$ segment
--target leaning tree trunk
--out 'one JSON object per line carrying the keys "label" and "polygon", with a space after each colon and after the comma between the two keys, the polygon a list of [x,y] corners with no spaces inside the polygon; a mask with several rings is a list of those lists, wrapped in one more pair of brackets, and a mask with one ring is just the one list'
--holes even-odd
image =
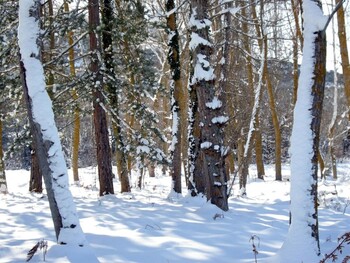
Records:
{"label": "leaning tree trunk", "polygon": [[181,154],[182,138],[181,133],[182,113],[183,109],[180,108],[180,104],[182,88],[181,75],[180,61],[179,40],[179,36],[177,28],[176,19],[175,4],[174,0],[167,0],[166,5],[166,11],[170,13],[167,17],[167,27],[169,39],[168,47],[169,46],[168,60],[171,70],[172,77],[171,88],[171,95],[172,124],[172,142],[170,152],[172,158],[171,169],[170,173],[172,178],[173,186],[173,191],[177,193],[181,193]]}
{"label": "leaning tree trunk", "polygon": [[213,52],[213,48],[209,38],[209,30],[211,23],[208,19],[209,2],[205,0],[191,0],[191,15],[190,19],[191,33],[191,42],[190,46],[192,53],[191,66],[192,64],[192,70],[190,78],[190,88],[196,92],[198,100],[198,112],[201,132],[199,140],[200,142],[199,155],[198,157],[200,161],[195,163],[196,165],[195,169],[200,172],[201,176],[207,177],[207,183],[205,192],[208,200],[223,210],[228,211],[227,180],[225,165],[225,158],[228,152],[224,145],[223,136],[223,127],[228,120],[228,117],[223,115],[222,102],[215,92],[215,77],[213,68],[211,66],[211,55]]}
{"label": "leaning tree trunk", "polygon": [[93,87],[93,112],[95,132],[95,139],[96,143],[98,171],[100,189],[99,192],[100,196],[110,194],[114,194],[111,156],[106,113],[103,106],[105,100],[102,91],[102,76],[100,70],[98,55],[100,51],[98,44],[96,32],[97,27],[100,26],[99,11],[99,0],[89,0],[89,10],[90,40],[91,61],[90,68],[94,80]]}
{"label": "leaning tree trunk", "polygon": [[[293,128],[291,142],[291,215],[290,228],[285,242],[280,253],[283,257],[281,262],[318,262],[318,256],[320,255],[318,221],[317,184],[318,160],[318,153],[320,133],[320,128],[325,81],[326,69],[326,46],[325,23],[320,0],[304,0],[303,7],[304,29],[303,28],[304,38],[303,59],[300,72],[298,94],[294,112]],[[291,259],[290,254],[296,256]]]}
{"label": "leaning tree trunk", "polygon": [[82,246],[85,242],[85,238],[80,226],[74,202],[68,187],[68,176],[67,169],[59,137],[57,128],[55,124],[51,101],[45,88],[44,70],[41,61],[39,48],[38,44],[41,44],[40,33],[40,20],[39,15],[41,3],[39,0],[31,1],[25,0],[21,0],[19,4],[19,19],[18,36],[20,51],[20,71],[24,94],[27,106],[30,125],[38,158],[39,165],[44,177],[48,199],[55,230],[57,241],[61,244],[78,244]]}

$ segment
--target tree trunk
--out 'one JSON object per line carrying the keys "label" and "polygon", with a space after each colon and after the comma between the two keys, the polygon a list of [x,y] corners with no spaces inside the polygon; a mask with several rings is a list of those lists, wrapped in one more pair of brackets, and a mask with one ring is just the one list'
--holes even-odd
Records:
{"label": "tree trunk", "polygon": [[40,168],[37,154],[35,149],[35,145],[33,142],[31,152],[31,167],[30,174],[29,191],[32,192],[38,193],[42,193],[43,189],[42,184],[42,174]]}
{"label": "tree trunk", "polygon": [[[341,63],[343,72],[344,84],[345,96],[346,96],[348,108],[350,108],[350,68],[348,51],[347,42],[346,25],[345,20],[344,9],[341,5],[337,12],[338,30],[339,46],[341,57]],[[338,4],[343,0],[335,0],[336,4]],[[350,116],[350,112],[348,113],[349,115],[347,116]]]}
{"label": "tree trunk", "polygon": [[256,126],[254,134],[255,144],[255,154],[257,169],[257,178],[263,180],[264,180],[265,172],[263,158],[263,153],[262,136],[260,128],[260,123],[258,115],[256,118]]}
{"label": "tree trunk", "polygon": [[[248,26],[247,22],[243,22],[242,26],[242,30],[244,34],[243,39],[244,37],[244,47],[248,55],[246,58],[247,62],[246,65],[248,82],[249,88],[252,94],[255,94],[255,100],[253,109],[252,120],[254,123],[250,129],[254,129],[255,149],[256,160],[258,179],[264,179],[265,172],[264,167],[263,158],[262,137],[260,128],[259,113],[260,109],[261,89],[262,84],[260,80],[261,76],[259,76],[259,84],[258,82],[255,89],[254,86],[254,81],[253,68],[251,54],[250,40],[248,36],[249,35]],[[244,7],[242,1],[242,16],[245,17],[247,16],[246,12],[246,8]],[[249,147],[250,141],[246,142],[246,147]],[[261,52],[263,52],[263,48],[261,46]],[[247,140],[251,140],[250,139],[249,135]],[[256,12],[254,8],[252,12]],[[262,55],[263,62],[264,61],[263,54]]]}
{"label": "tree trunk", "polygon": [[[38,44],[42,41],[39,37],[40,27],[39,25],[40,21],[39,12],[41,4],[39,0],[31,1],[21,0],[19,4],[19,20],[18,35],[20,51],[20,72],[24,95],[27,106],[30,126],[33,137],[36,151],[40,168],[44,177],[44,180],[57,240],[61,244],[77,244],[81,246],[85,244],[85,237],[80,227],[74,202],[71,194],[68,188],[68,174],[59,137],[57,128],[55,124],[51,101],[45,88],[44,72],[41,61],[39,48]],[[34,39],[32,35],[36,36]]]}
{"label": "tree trunk", "polygon": [[[72,142],[72,165],[74,183],[79,181],[79,173],[78,169],[79,165],[78,165],[80,137],[80,109],[77,100],[78,100],[78,96],[77,92],[75,88],[73,88],[72,92],[72,96],[75,102],[74,113],[74,124]],[[75,65],[74,61],[75,57],[74,52],[74,48],[72,47],[68,50],[69,67],[70,69],[70,75],[73,77],[77,76],[76,75]],[[69,30],[68,35],[68,41],[69,47],[73,45],[73,32]],[[64,1],[64,9],[67,14],[69,11],[69,6],[67,2],[68,1]]]}
{"label": "tree trunk", "polygon": [[[221,100],[215,95],[215,77],[213,73],[213,68],[210,66],[213,49],[209,37],[209,28],[211,23],[208,19],[208,13],[209,5],[208,1],[191,0],[191,16],[190,20],[191,32],[191,38],[192,62],[191,60],[192,70],[190,80],[190,88],[196,92],[198,100],[198,108],[201,132],[199,140],[200,141],[199,156],[200,163],[196,163],[196,168],[202,177],[203,176],[207,179],[205,192],[208,200],[223,210],[228,211],[227,192],[227,179],[225,165],[225,158],[227,154],[227,150],[223,144],[223,127],[226,123],[228,119],[223,113]],[[198,37],[201,41],[197,41]]]}
{"label": "tree trunk", "polygon": [[282,166],[281,145],[282,142],[280,126],[277,113],[275,100],[272,85],[268,71],[267,58],[267,38],[268,37],[264,36],[264,78],[266,82],[267,89],[269,100],[269,104],[271,113],[275,136],[275,179],[279,181],[283,180],[282,179]]}
{"label": "tree trunk", "polygon": [[131,191],[131,187],[129,177],[127,158],[126,154],[125,153],[125,148],[123,136],[121,134],[121,126],[119,116],[119,111],[116,111],[118,112],[114,113],[118,115],[115,119],[115,123],[113,123],[113,131],[116,142],[116,161],[118,176],[121,186],[121,192],[129,192]]}
{"label": "tree trunk", "polygon": [[291,262],[290,254],[296,255],[292,262],[318,262],[318,256],[320,255],[318,221],[317,184],[318,158],[318,154],[320,134],[320,130],[326,71],[326,37],[324,29],[325,25],[320,24],[320,19],[324,19],[320,0],[304,0],[303,4],[304,30],[304,40],[303,59],[299,81],[298,99],[295,106],[291,144],[291,222],[288,235],[281,251],[289,251],[284,256],[281,262]]}
{"label": "tree trunk", "polygon": [[300,1],[298,0],[291,0],[292,7],[295,24],[295,33],[293,37],[293,89],[292,108],[294,109],[296,102],[297,98],[298,84],[299,73],[298,56],[299,47],[298,40],[300,43],[300,48],[303,49],[303,37],[300,26],[299,17],[299,13],[301,8],[300,5]]}
{"label": "tree trunk", "polygon": [[[328,132],[329,151],[331,164],[330,162],[333,179],[337,179],[337,167],[336,160],[334,143],[335,131],[337,125],[338,119],[338,76],[337,67],[338,63],[336,51],[336,43],[337,42],[333,41],[333,56],[334,64],[333,62],[334,68],[334,79],[333,83],[334,87],[333,98],[333,112],[331,121],[329,125]],[[332,20],[332,29],[333,39],[335,39],[335,31],[334,20]]]}
{"label": "tree trunk", "polygon": [[150,164],[149,166],[148,164],[149,177],[154,178],[155,176],[155,168],[154,164]]}
{"label": "tree trunk", "polygon": [[102,76],[100,71],[100,67],[97,54],[100,50],[97,39],[96,32],[97,27],[100,25],[99,16],[99,0],[89,0],[89,10],[90,40],[91,62],[90,67],[94,80],[93,86],[94,84],[93,96],[94,100],[93,105],[93,111],[95,132],[95,136],[97,152],[96,156],[97,156],[98,171],[100,190],[99,192],[100,196],[110,194],[114,194],[112,166],[111,161],[111,155],[108,132],[106,113],[102,106],[104,103],[104,98],[102,94]]}
{"label": "tree trunk", "polygon": [[0,115],[0,193],[3,194],[8,192],[7,187],[7,183],[6,179],[5,168],[3,152],[3,143],[2,139],[3,129],[3,123],[1,113]]}
{"label": "tree trunk", "polygon": [[172,142],[170,150],[171,152],[172,160],[170,173],[172,178],[173,187],[173,191],[177,193],[181,193],[181,162],[182,130],[181,126],[183,117],[182,116],[183,109],[180,108],[180,104],[182,88],[181,75],[180,61],[179,44],[179,36],[177,28],[176,19],[175,4],[174,0],[167,0],[166,5],[166,11],[170,13],[167,17],[167,27],[169,39],[168,47],[169,46],[168,60],[171,70],[172,79],[171,88],[171,106],[173,122],[172,125]]}
{"label": "tree trunk", "polygon": [[121,184],[121,192],[130,192],[131,190],[129,179],[127,164],[125,153],[124,139],[121,132],[121,126],[119,110],[119,94],[118,89],[115,81],[110,81],[115,78],[116,74],[114,69],[113,54],[113,39],[112,41],[113,24],[112,22],[114,18],[113,13],[113,9],[112,5],[111,0],[103,0],[102,16],[102,20],[104,25],[104,30],[102,31],[102,35],[103,57],[106,70],[105,74],[107,74],[106,81],[105,85],[108,92],[109,92],[110,104],[113,114],[113,121],[114,119],[113,128],[114,135],[116,142],[116,159],[119,179]]}
{"label": "tree trunk", "polygon": [[245,196],[246,194],[246,188],[248,173],[248,169],[246,169],[244,153],[245,152],[244,145],[245,145],[243,140],[241,139],[239,139],[237,146],[238,157],[239,169],[238,173],[239,175],[239,182],[240,196]]}

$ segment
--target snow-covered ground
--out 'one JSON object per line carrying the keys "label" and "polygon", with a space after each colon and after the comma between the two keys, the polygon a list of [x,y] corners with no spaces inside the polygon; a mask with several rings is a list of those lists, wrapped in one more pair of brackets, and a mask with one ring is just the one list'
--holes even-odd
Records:
{"label": "snow-covered ground", "polygon": [[[191,262],[242,262],[261,262],[274,254],[281,246],[287,234],[289,221],[289,166],[284,166],[283,174],[285,179],[281,182],[275,182],[273,166],[266,166],[266,181],[257,180],[255,168],[251,168],[247,189],[248,197],[242,198],[236,196],[239,192],[236,185],[229,201],[230,208],[229,212],[223,212],[199,197],[195,198],[183,196],[169,196],[171,182],[171,178],[163,176],[159,172],[156,178],[145,177],[145,189],[139,190],[133,189],[131,194],[117,194],[113,196],[99,197],[96,185],[96,168],[80,169],[81,186],[71,185],[70,187],[76,203],[82,227],[90,246],[85,248],[60,246],[55,244],[55,235],[46,196],[28,193],[29,172],[24,170],[6,171],[7,175],[9,194],[0,196],[0,262],[24,262],[28,251],[40,240],[48,241],[48,250],[45,258],[46,262],[96,262],[96,256],[101,263],[122,262],[150,263]],[[339,178],[336,182],[329,178],[319,184],[320,200],[319,210],[321,247],[322,253],[328,253],[336,246],[338,237],[350,229],[350,172],[350,164],[339,164]],[[30,262],[43,262],[43,255],[40,250]],[[254,244],[258,252],[256,261],[253,251]],[[350,252],[348,247],[338,262]],[[119,184],[115,181],[115,190],[119,190]]]}

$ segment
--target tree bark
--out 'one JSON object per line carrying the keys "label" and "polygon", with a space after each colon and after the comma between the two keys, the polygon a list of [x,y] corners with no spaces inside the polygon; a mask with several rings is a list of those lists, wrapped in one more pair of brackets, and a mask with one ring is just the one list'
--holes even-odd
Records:
{"label": "tree bark", "polygon": [[[201,162],[196,163],[196,168],[202,177],[207,178],[205,193],[206,193],[207,199],[224,211],[228,211],[227,180],[225,165],[225,158],[227,154],[227,150],[224,145],[223,128],[228,119],[223,113],[221,100],[215,95],[215,78],[213,72],[213,68],[210,66],[213,49],[209,37],[209,28],[211,23],[208,19],[208,13],[209,5],[208,1],[191,0],[191,16],[190,20],[192,33],[191,37],[192,61],[191,60],[192,70],[190,80],[190,88],[196,92],[198,100],[198,108],[201,133],[199,139],[200,144],[198,157]],[[201,41],[195,41],[198,37]]]}
{"label": "tree bark", "polygon": [[5,170],[4,158],[3,153],[3,143],[2,139],[3,129],[3,122],[1,114],[0,115],[0,193],[2,193],[3,194],[8,192],[7,185]]}
{"label": "tree bark", "polygon": [[[20,51],[20,73],[25,99],[27,106],[30,126],[41,172],[44,176],[44,180],[57,240],[61,244],[76,244],[83,246],[85,242],[85,237],[80,227],[74,202],[68,187],[68,174],[59,137],[57,128],[55,124],[51,101],[45,87],[44,70],[42,64],[38,45],[41,43],[40,34],[40,20],[39,13],[41,2],[37,0],[30,2],[26,0],[21,0],[19,4],[19,19],[18,36]],[[28,35],[28,30],[36,36]]]}
{"label": "tree bark", "polygon": [[268,37],[264,36],[264,77],[266,84],[269,99],[269,103],[272,119],[274,129],[275,137],[275,179],[279,181],[283,180],[282,179],[282,167],[281,146],[282,141],[281,134],[280,126],[279,122],[276,108],[276,104],[274,96],[272,84],[270,78],[268,71],[267,58],[267,38]]}
{"label": "tree bark", "polygon": [[[265,172],[264,167],[263,159],[262,136],[260,128],[259,113],[260,109],[261,87],[262,83],[258,83],[256,88],[254,88],[254,77],[252,61],[251,54],[250,40],[248,36],[249,35],[248,26],[247,22],[243,22],[242,27],[244,43],[244,47],[248,55],[246,58],[247,64],[246,62],[247,76],[249,88],[252,94],[260,93],[255,95],[255,100],[259,100],[253,103],[257,105],[256,111],[253,110],[253,116],[252,116],[254,124],[252,128],[254,129],[255,149],[256,160],[258,179],[264,179]],[[242,8],[241,10],[243,18],[247,16],[246,12],[246,8],[244,7],[242,1]],[[249,147],[250,141],[245,147]],[[256,12],[254,7],[252,12]],[[261,52],[263,50],[261,46]],[[255,29],[258,30],[258,28]],[[247,139],[250,140],[250,138]]]}
{"label": "tree bark", "polygon": [[[348,108],[350,108],[350,68],[348,51],[347,42],[347,38],[346,27],[344,9],[342,5],[338,10],[337,12],[338,30],[339,46],[341,57],[341,63],[343,72],[344,84],[344,88],[345,94],[347,101]],[[343,0],[335,0],[336,4],[338,4]],[[350,111],[348,114],[350,120]]]}
{"label": "tree bark", "polygon": [[35,149],[35,145],[36,144],[32,143],[31,156],[31,167],[30,174],[29,191],[32,192],[38,193],[42,193],[43,189],[42,184],[42,174],[41,172],[37,154]]}
{"label": "tree bark", "polygon": [[171,152],[172,160],[170,173],[172,178],[173,186],[173,191],[177,193],[182,193],[181,184],[181,156],[182,148],[181,150],[182,142],[182,127],[181,127],[183,120],[182,114],[183,110],[180,106],[181,94],[182,90],[181,73],[180,61],[179,38],[176,21],[176,17],[175,4],[174,0],[167,0],[166,5],[166,11],[170,13],[167,17],[167,27],[169,39],[169,44],[168,60],[171,70],[172,79],[171,88],[171,106],[173,122],[172,127],[172,137]]}
{"label": "tree bark", "polygon": [[106,113],[102,106],[104,103],[104,98],[102,94],[102,76],[100,71],[100,67],[98,59],[98,53],[100,52],[100,48],[98,44],[97,34],[96,29],[100,25],[99,16],[99,0],[89,0],[88,5],[89,12],[90,38],[90,44],[91,58],[90,69],[93,75],[94,82],[93,99],[94,97],[93,106],[93,110],[96,144],[99,182],[100,188],[99,192],[100,196],[110,194],[114,194],[112,166],[111,161],[111,155],[108,132]]}
{"label": "tree bark", "polygon": [[102,20],[104,25],[104,29],[102,32],[102,40],[103,52],[102,52],[106,70],[105,74],[109,75],[107,76],[105,85],[108,92],[109,93],[110,105],[112,109],[113,125],[113,129],[114,135],[116,142],[116,160],[118,172],[119,179],[121,184],[121,192],[130,192],[131,190],[129,179],[127,163],[127,158],[125,152],[125,148],[124,139],[121,132],[121,126],[119,108],[119,94],[118,89],[116,85],[116,81],[111,81],[111,79],[114,79],[116,75],[114,68],[113,55],[113,24],[112,22],[114,18],[113,13],[113,9],[112,5],[111,0],[103,0],[102,16]]}
{"label": "tree bark", "polygon": [[[318,220],[317,182],[319,142],[320,140],[320,128],[324,93],[326,70],[326,38],[324,26],[318,21],[324,17],[320,0],[304,0],[303,4],[304,30],[304,38],[303,61],[300,74],[298,96],[295,107],[294,113],[293,128],[291,140],[291,220],[290,228],[284,246],[293,248],[298,256],[292,261],[316,262],[320,254]],[[305,259],[307,254],[312,256],[312,259]],[[294,234],[297,230],[299,235]],[[299,234],[303,236],[300,240]]]}
{"label": "tree bark", "polygon": [[[75,103],[73,118],[74,118],[74,123],[72,141],[72,164],[73,178],[75,182],[79,182],[79,170],[78,172],[79,165],[78,163],[79,159],[79,155],[80,133],[80,122],[81,124],[80,115],[80,109],[78,103],[78,93],[74,87],[71,93]],[[69,48],[68,53],[69,64],[70,74],[74,78],[76,74],[74,59],[75,59],[73,44],[73,32],[69,30],[68,35],[68,43],[71,48]],[[67,14],[69,11],[69,6],[67,2],[68,1],[64,1],[64,9]]]}

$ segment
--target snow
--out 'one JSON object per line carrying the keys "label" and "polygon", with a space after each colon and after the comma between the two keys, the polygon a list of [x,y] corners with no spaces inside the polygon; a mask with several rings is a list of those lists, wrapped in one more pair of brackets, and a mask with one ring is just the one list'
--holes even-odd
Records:
{"label": "snow", "polygon": [[[291,141],[291,147],[290,151],[291,155],[291,209],[292,219],[288,234],[282,248],[276,258],[276,262],[282,261],[287,263],[300,262],[318,262],[319,260],[316,240],[311,235],[311,230],[310,225],[315,225],[316,221],[312,217],[315,211],[313,202],[313,198],[310,194],[312,185],[314,181],[312,177],[313,169],[311,161],[313,157],[313,134],[311,130],[311,124],[312,118],[311,114],[312,102],[311,89],[313,84],[315,57],[314,41],[317,36],[316,32],[324,28],[324,17],[321,9],[317,6],[316,2],[308,0],[303,2],[304,36],[304,41],[303,58],[300,70],[298,95],[294,113],[294,117]],[[294,258],[290,258],[291,254],[295,254]]]}
{"label": "snow", "polygon": [[214,124],[225,124],[229,119],[229,117],[227,116],[219,116],[212,118],[211,122]]}
{"label": "snow", "polygon": [[[250,240],[253,235],[259,238],[256,243],[258,252],[257,258],[258,262],[271,263],[271,258],[281,246],[288,232],[289,212],[289,191],[290,183],[286,181],[279,182],[275,181],[274,165],[268,165],[266,169],[265,181],[256,179],[257,175],[256,168],[251,165],[247,188],[248,196],[244,198],[238,197],[239,193],[238,185],[234,185],[233,196],[229,200],[230,211],[224,212],[207,202],[205,198],[176,195],[168,198],[171,188],[171,177],[162,175],[161,168],[156,168],[156,178],[146,176],[144,190],[132,189],[132,193],[111,195],[102,197],[98,196],[96,168],[79,169],[82,187],[71,183],[70,188],[75,199],[82,227],[90,246],[79,247],[56,245],[55,237],[46,196],[28,193],[29,170],[6,170],[9,194],[0,196],[0,262],[23,263],[27,252],[40,240],[48,241],[48,251],[46,255],[46,262],[54,262],[93,263],[95,255],[101,263],[120,262],[150,263],[167,262],[204,262],[236,263],[255,262]],[[320,199],[320,234],[322,253],[328,253],[336,246],[338,237],[350,229],[350,208],[345,205],[350,198],[348,190],[350,186],[350,163],[339,164],[339,181],[330,180],[320,184],[320,191],[330,194]],[[40,250],[30,262],[43,262]],[[283,165],[284,177],[289,178],[289,166]],[[343,256],[339,258],[339,262],[350,253],[349,247],[345,247]],[[114,181],[115,190],[120,187],[119,182]],[[137,176],[135,171],[132,182],[136,184]],[[333,194],[336,185],[338,196]],[[293,259],[295,255],[290,253],[289,257]],[[72,179],[72,171],[68,172]],[[185,184],[182,192],[186,192]]]}
{"label": "snow", "polygon": [[194,50],[197,46],[201,44],[204,45],[211,46],[211,43],[205,39],[199,36],[197,33],[193,32],[191,34],[191,40],[189,45],[190,49],[190,50]]}
{"label": "snow", "polygon": [[201,145],[201,149],[209,149],[212,145],[212,143],[210,142],[205,142],[201,143],[200,147]]}
{"label": "snow", "polygon": [[209,61],[208,61],[206,56],[202,54],[197,54],[197,58],[196,63],[194,68],[194,72],[193,76],[191,80],[191,85],[193,85],[198,82],[202,80],[209,81],[215,79],[214,69],[211,67],[210,66]]}
{"label": "snow", "polygon": [[211,109],[220,109],[222,107],[222,103],[221,100],[219,100],[217,96],[214,96],[213,100],[211,102],[207,102],[206,104],[206,108],[207,107]]}
{"label": "snow", "polygon": [[67,243],[69,239],[71,243],[82,245],[85,243],[85,238],[80,228],[79,221],[73,199],[68,187],[68,178],[66,165],[59,137],[57,128],[55,124],[51,101],[46,91],[46,86],[43,67],[40,60],[38,58],[40,54],[37,42],[40,32],[38,21],[30,14],[35,1],[21,0],[19,3],[19,15],[18,38],[22,62],[26,71],[26,82],[28,89],[28,94],[30,98],[32,106],[32,112],[34,121],[40,126],[44,142],[49,144],[48,157],[48,162],[50,167],[52,179],[52,186],[55,199],[62,218],[62,226],[60,235],[57,241]]}
{"label": "snow", "polygon": [[189,26],[192,27],[196,27],[198,29],[202,29],[206,27],[210,27],[212,23],[209,19],[197,19],[197,8],[194,8],[192,11],[189,21]]}

